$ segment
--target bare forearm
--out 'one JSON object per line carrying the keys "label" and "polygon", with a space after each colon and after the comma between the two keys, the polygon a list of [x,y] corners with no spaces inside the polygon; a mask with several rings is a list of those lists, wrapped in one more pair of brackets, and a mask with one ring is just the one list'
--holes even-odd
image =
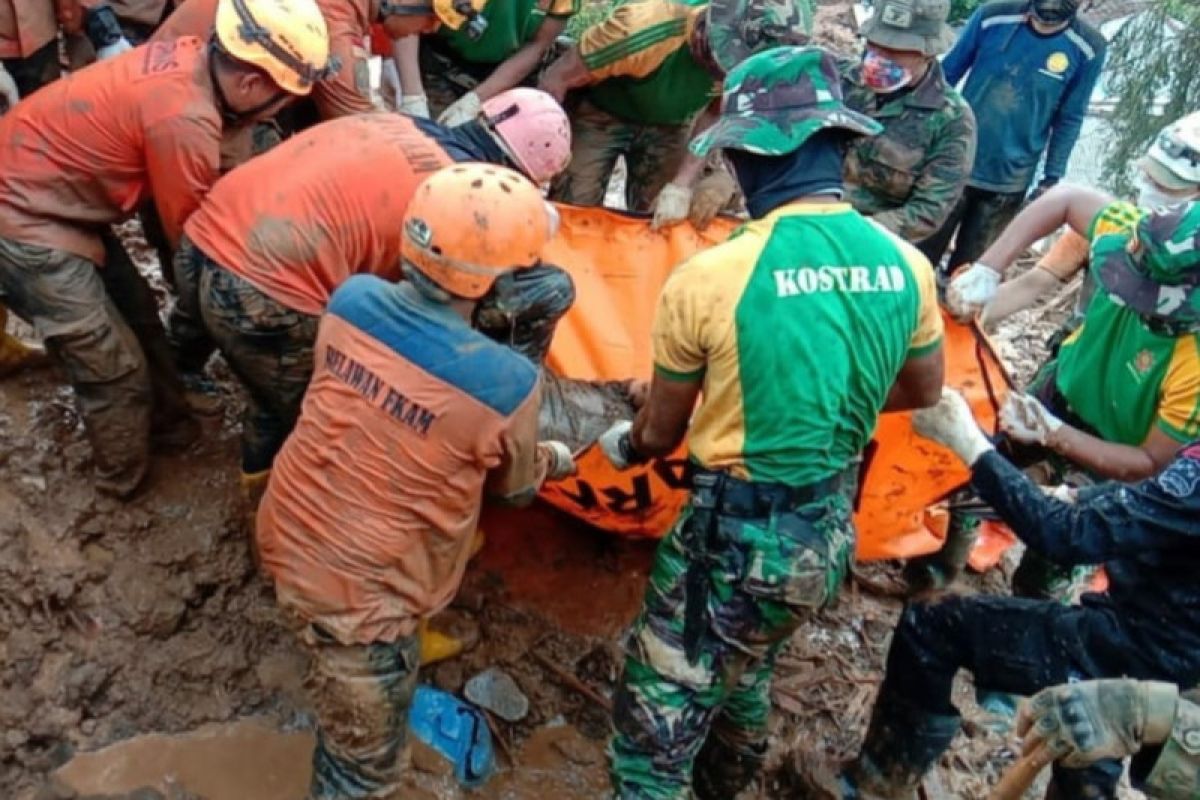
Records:
{"label": "bare forearm", "polygon": [[1091,472],[1106,478],[1127,482],[1139,480],[1152,476],[1158,472],[1159,467],[1152,455],[1140,447],[1108,442],[1080,430],[1068,424],[1064,424],[1051,435],[1047,445],[1050,449]]}
{"label": "bare forearm", "polygon": [[561,103],[569,90],[588,85],[592,81],[592,77],[585,64],[577,46],[566,52],[547,68],[539,83],[539,87],[553,96]]}
{"label": "bare forearm", "polygon": [[687,429],[686,420],[682,426],[667,426],[653,421],[649,412],[650,407],[648,403],[636,416],[631,434],[631,442],[638,453],[651,458],[665,456],[674,451],[683,442]]}
{"label": "bare forearm", "polygon": [[1005,282],[1000,286],[991,302],[984,309],[981,324],[987,327],[997,324],[1012,314],[1034,305],[1044,296],[1061,288],[1064,284],[1055,276],[1042,268],[1036,267],[1016,278]]}
{"label": "bare forearm", "polygon": [[1093,219],[1113,199],[1109,195],[1080,187],[1068,185],[1060,185],[1051,189],[1021,211],[995,242],[978,260],[1002,273],[1032,244],[1052,233],[1065,224],[1070,225],[1077,233],[1086,236]]}
{"label": "bare forearm", "polygon": [[408,96],[424,96],[424,89],[419,66],[419,36],[411,35],[395,40],[392,47],[393,55],[401,85],[401,92]]}
{"label": "bare forearm", "polygon": [[[685,153],[684,157],[671,183],[692,188],[703,174],[705,158],[694,155],[689,149]],[[720,114],[719,104],[710,103],[699,114],[693,122],[689,138],[693,139],[715,124]]]}
{"label": "bare forearm", "polygon": [[473,90],[482,102],[519,84],[537,66],[543,51],[533,43],[524,46],[503,62],[482,82]]}

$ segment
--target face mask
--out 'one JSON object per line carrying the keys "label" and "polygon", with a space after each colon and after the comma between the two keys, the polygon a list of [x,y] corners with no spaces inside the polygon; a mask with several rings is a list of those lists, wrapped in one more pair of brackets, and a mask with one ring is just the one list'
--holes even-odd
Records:
{"label": "face mask", "polygon": [[1075,16],[1078,6],[1077,0],[1034,0],[1032,7],[1032,13],[1039,21],[1048,25],[1060,25],[1070,20]]}
{"label": "face mask", "polygon": [[905,67],[873,50],[868,49],[863,56],[861,67],[861,73],[863,84],[874,92],[884,94],[896,91],[910,84],[912,80],[912,73]]}
{"label": "face mask", "polygon": [[1139,208],[1152,211],[1168,206],[1184,202],[1192,198],[1186,196],[1170,194],[1164,191],[1154,182],[1143,176],[1137,182],[1138,193],[1136,203]]}

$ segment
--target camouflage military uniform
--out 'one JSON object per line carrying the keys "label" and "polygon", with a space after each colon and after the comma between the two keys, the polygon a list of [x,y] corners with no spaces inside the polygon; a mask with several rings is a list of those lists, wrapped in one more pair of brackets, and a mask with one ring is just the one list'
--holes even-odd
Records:
{"label": "camouflage military uniform", "polygon": [[[855,536],[851,515],[852,480],[847,480],[830,493],[797,507],[787,503],[788,489],[736,481],[721,473],[698,474],[688,506],[657,552],[642,611],[628,636],[625,670],[614,704],[615,737],[610,747],[613,786],[616,796],[669,800],[686,796],[694,761],[696,794],[703,798],[730,797],[753,776],[766,752],[770,684],[776,655],[798,626],[835,599],[852,557]],[[685,646],[686,600],[692,565],[703,564],[703,579],[708,582],[707,623],[695,644],[696,659],[689,662]]]}
{"label": "camouflage military uniform", "polygon": [[813,16],[811,0],[722,0],[710,6],[696,0],[634,0],[618,7],[607,19],[583,31],[576,46],[595,82],[567,102],[572,123],[573,159],[554,185],[553,198],[578,205],[601,205],[618,158],[626,159],[625,207],[634,211],[649,211],[661,189],[676,175],[685,157],[692,119],[717,95],[717,76],[753,52],[783,44],[797,44],[807,39]]}
{"label": "camouflage military uniform", "polygon": [[1179,700],[1174,723],[1169,739],[1163,744],[1161,752],[1141,788],[1149,798],[1156,800],[1189,800],[1200,796],[1200,691],[1193,690],[1182,695]]}
{"label": "camouflage military uniform", "polygon": [[976,137],[974,114],[958,92],[947,84],[939,64],[935,60],[920,83],[904,96],[879,104],[879,96],[860,83],[857,67],[847,72],[846,105],[879,121],[885,128],[880,136],[858,139],[851,147],[846,158],[846,197],[856,209],[911,242],[917,243],[935,233],[955,206],[966,184],[974,158]]}
{"label": "camouflage military uniform", "polygon": [[[932,269],[919,254],[886,235],[846,204],[780,201],[761,208],[739,234],[677,267],[659,299],[653,335],[656,379],[696,383],[703,396],[687,434],[694,469],[690,502],[656,554],[644,606],[628,637],[625,666],[614,704],[615,735],[610,748],[613,789],[619,798],[732,798],[753,779],[766,752],[770,683],[776,655],[797,627],[835,599],[853,556],[855,536],[851,511],[859,455],[904,361],[934,353],[941,344],[941,324]],[[840,184],[841,160],[824,163],[826,148],[841,156],[835,140],[823,139],[806,148],[815,133],[834,127],[856,134],[877,134],[879,125],[843,105],[836,61],[819,48],[775,48],[742,61],[727,77],[721,119],[691,145],[699,157],[720,147],[733,159],[747,152],[772,158],[763,170],[810,176],[815,152],[818,171]],[[870,297],[816,282],[817,271],[864,263],[891,265],[902,278]],[[846,379],[811,380],[806,371],[781,369],[780,352],[792,363],[820,363]],[[789,291],[790,273],[812,275],[811,292]],[[747,204],[754,208],[761,196],[751,190]]]}

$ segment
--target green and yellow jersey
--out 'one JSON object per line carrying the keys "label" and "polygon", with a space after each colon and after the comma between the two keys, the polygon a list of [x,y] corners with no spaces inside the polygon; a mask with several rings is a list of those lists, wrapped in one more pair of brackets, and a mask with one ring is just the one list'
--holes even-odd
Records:
{"label": "green and yellow jersey", "polygon": [[706,469],[726,469],[742,479],[802,486],[842,471],[869,441],[889,392],[904,361],[939,348],[943,330],[932,267],[917,250],[842,203],[823,205],[788,205],[742,227],[729,241],[696,255],[673,272],[660,297],[653,333],[656,372],[665,379],[703,380],[702,399],[689,431],[690,456]]}
{"label": "green and yellow jersey", "polygon": [[652,124],[684,124],[720,93],[720,83],[693,58],[688,41],[704,14],[708,4],[697,5],[669,0],[632,0],[618,8],[605,20],[584,30],[579,37],[579,50],[584,63],[595,83],[586,90],[586,96],[595,106],[625,121]]}
{"label": "green and yellow jersey", "polygon": [[[1056,385],[1073,412],[1107,441],[1136,446],[1146,440],[1153,425],[1183,444],[1200,437],[1200,334],[1164,335],[1150,330],[1137,313],[1115,300],[1101,286],[1097,278],[1097,289],[1085,312],[1083,324],[1064,343],[1057,358]],[[1128,248],[1143,212],[1127,202],[1114,202],[1100,212],[1090,226],[1092,271],[1116,248]]]}
{"label": "green and yellow jersey", "polygon": [[498,64],[506,60],[533,38],[547,17],[567,19],[579,10],[581,0],[488,0],[481,12],[489,24],[479,40],[473,40],[467,35],[465,27],[457,31],[442,27],[437,34],[447,48],[464,61],[481,64]]}

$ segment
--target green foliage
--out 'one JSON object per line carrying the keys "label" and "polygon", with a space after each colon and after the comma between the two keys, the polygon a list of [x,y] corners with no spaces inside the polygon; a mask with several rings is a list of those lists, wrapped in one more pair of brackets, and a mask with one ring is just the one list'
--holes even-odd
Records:
{"label": "green foliage", "polygon": [[[1121,195],[1130,194],[1134,164],[1142,156],[1157,133],[1167,124],[1193,111],[1200,110],[1200,15],[1200,5],[1193,0],[1155,0],[1145,13],[1127,23],[1109,45],[1106,87],[1116,102],[1109,118],[1111,133],[1107,140],[1102,179],[1109,188]],[[1175,41],[1168,45],[1160,32],[1167,23],[1176,28]],[[1161,115],[1155,113],[1155,98],[1166,101]]]}
{"label": "green foliage", "polygon": [[984,4],[987,0],[951,0],[949,14],[947,22],[951,25],[959,25],[965,23],[973,12],[980,6]]}

